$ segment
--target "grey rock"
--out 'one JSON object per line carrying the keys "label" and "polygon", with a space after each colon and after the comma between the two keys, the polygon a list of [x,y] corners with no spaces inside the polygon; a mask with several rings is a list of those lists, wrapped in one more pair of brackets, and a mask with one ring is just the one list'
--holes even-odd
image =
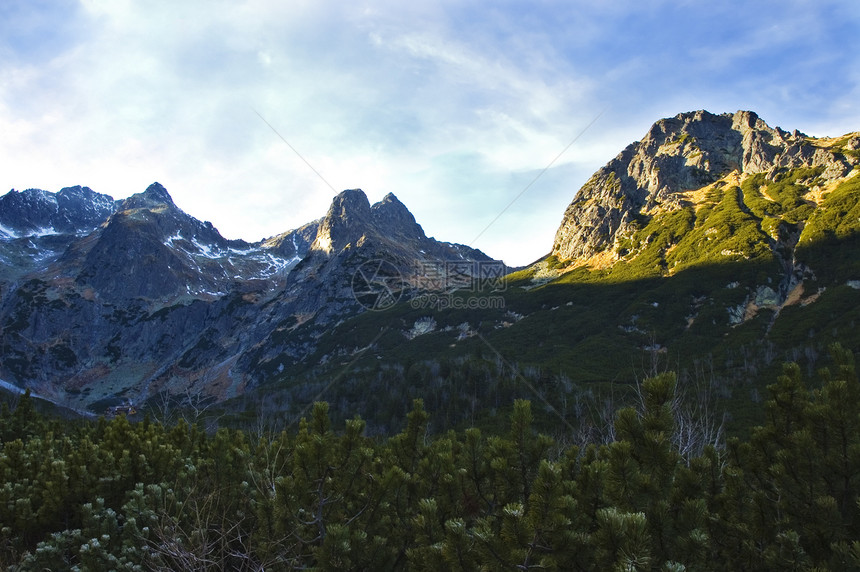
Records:
{"label": "grey rock", "polygon": [[716,115],[700,110],[657,121],[641,140],[631,144],[590,178],[578,192],[566,210],[554,239],[552,254],[563,260],[586,259],[602,251],[613,248],[619,238],[633,231],[636,218],[657,208],[670,209],[685,205],[683,192],[703,187],[734,171],[744,174],[766,173],[771,179],[787,168],[825,166],[822,178],[826,181],[844,177],[855,165],[844,157],[811,144],[803,134],[770,127],[752,111]]}
{"label": "grey rock", "polygon": [[768,286],[759,286],[755,291],[754,302],[757,307],[773,306],[778,306],[781,302],[779,294]]}
{"label": "grey rock", "polygon": [[92,231],[106,220],[115,210],[114,200],[109,196],[96,193],[87,187],[76,186],[63,188],[58,193],[54,193],[37,189],[30,189],[20,192],[13,190],[0,198],[0,226],[12,231],[11,236],[6,232],[6,238],[17,238],[36,235],[57,234],[84,234]]}
{"label": "grey rock", "polygon": [[155,182],[142,192],[119,202],[84,187],[70,187],[56,194],[35,190],[0,197],[0,221],[8,232],[0,243],[0,378],[36,388],[59,403],[80,408],[100,399],[120,396],[137,402],[162,391],[182,394],[191,390],[220,399],[231,397],[282,372],[285,367],[305,360],[316,348],[318,338],[335,323],[365,310],[354,292],[353,279],[362,263],[383,261],[394,269],[405,290],[416,288],[408,282],[419,264],[491,260],[480,251],[428,238],[409,211],[392,193],[372,207],[362,190],[347,190],[335,196],[325,217],[257,243],[224,239],[211,223],[199,221],[179,209],[163,186]]}

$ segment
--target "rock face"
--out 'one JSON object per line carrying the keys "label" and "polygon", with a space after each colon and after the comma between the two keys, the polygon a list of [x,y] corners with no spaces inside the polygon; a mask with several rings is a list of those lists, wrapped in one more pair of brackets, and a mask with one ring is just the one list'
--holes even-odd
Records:
{"label": "rock face", "polygon": [[87,233],[93,230],[110,216],[116,208],[115,201],[109,196],[97,193],[86,187],[77,186],[64,188],[55,194],[37,189],[29,189],[21,192],[11,191],[0,198],[0,237],[15,238],[34,235]]}
{"label": "rock face", "polygon": [[388,194],[378,203],[370,205],[362,190],[346,190],[335,197],[325,217],[320,221],[315,239],[310,245],[307,256],[297,266],[287,279],[287,294],[295,298],[296,309],[302,314],[313,313],[317,321],[324,323],[336,316],[346,315],[357,310],[360,305],[355,298],[352,280],[360,266],[371,261],[384,261],[387,268],[396,272],[404,287],[408,286],[422,269],[432,265],[447,265],[451,262],[464,260],[486,262],[492,260],[480,251],[463,246],[440,242],[428,237],[409,211],[393,194]]}
{"label": "rock face", "polygon": [[[616,247],[620,238],[630,233],[635,219],[690,204],[685,192],[701,188],[733,172],[740,178],[763,172],[770,181],[789,168],[824,166],[821,176],[827,182],[847,176],[857,162],[856,155],[847,156],[826,148],[816,140],[796,131],[792,133],[770,127],[752,111],[739,111],[733,114],[714,115],[704,110],[682,114],[656,122],[641,140],[631,144],[587,181],[567,208],[554,240],[552,254],[561,260],[584,260]],[[845,148],[856,149],[860,144],[860,139],[856,136],[845,141]]]}
{"label": "rock face", "polygon": [[257,321],[266,324],[251,337],[266,340],[243,354],[237,363],[237,369],[249,372],[247,378],[251,384],[260,383],[275,375],[286,366],[299,362],[316,348],[316,343],[332,326],[369,309],[374,309],[380,298],[390,294],[391,302],[419,294],[426,285],[421,272],[448,268],[455,263],[463,264],[469,272],[486,262],[504,267],[500,261],[493,261],[482,252],[462,245],[441,242],[427,236],[406,207],[391,193],[372,206],[362,190],[345,190],[335,197],[326,215],[318,223],[316,235],[305,256],[288,275],[285,287],[263,310],[267,316]]}
{"label": "rock face", "polygon": [[315,339],[331,324],[367,309],[355,294],[353,279],[363,263],[385,263],[398,278],[404,291],[416,288],[408,280],[422,264],[444,264],[452,260],[490,261],[482,252],[428,238],[405,206],[391,193],[372,207],[362,190],[346,190],[335,197],[325,217],[258,243],[226,240],[210,223],[197,220],[178,208],[164,187],[157,183],[121,202],[83,187],[66,188],[56,194],[38,190],[11,192],[0,199],[0,259],[0,379],[31,387],[65,405],[78,408],[121,399],[143,400],[161,391],[177,394],[192,392],[219,398],[234,396],[269,377],[285,364],[300,362],[314,349]]}

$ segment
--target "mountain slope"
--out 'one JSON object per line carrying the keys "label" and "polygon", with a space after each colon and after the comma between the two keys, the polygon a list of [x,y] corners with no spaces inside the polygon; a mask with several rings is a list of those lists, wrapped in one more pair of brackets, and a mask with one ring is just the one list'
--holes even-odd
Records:
{"label": "mountain slope", "polygon": [[639,230],[644,222],[659,214],[697,205],[697,192],[719,183],[736,185],[748,176],[762,175],[761,183],[775,181],[787,172],[805,168],[817,178],[809,193],[847,176],[857,164],[860,135],[852,134],[833,140],[816,140],[796,131],[792,133],[770,127],[753,112],[741,111],[731,114],[713,115],[703,110],[657,121],[641,141],[633,143],[589,179],[566,210],[553,245],[552,254],[563,260],[585,260],[609,249],[611,259],[627,237]]}
{"label": "mountain slope", "polygon": [[860,352],[860,133],[821,140],[769,127],[749,111],[717,116],[700,110],[657,122],[641,141],[631,145],[592,176],[572,200],[557,233],[551,256],[508,276],[503,288],[485,292],[460,291],[437,306],[402,302],[384,312],[363,314],[336,325],[319,339],[316,352],[303,363],[316,366],[270,372],[273,381],[248,407],[265,408],[270,401],[291,417],[321,395],[348,417],[358,412],[379,431],[396,426],[404,404],[419,396],[445,420],[436,429],[485,417],[490,424],[495,411],[519,397],[544,402],[549,424],[559,412],[576,427],[590,412],[602,410],[608,400],[619,399],[643,377],[666,368],[678,370],[681,382],[706,392],[732,413],[736,428],[761,412],[756,405],[782,361],[799,361],[813,373],[833,340]]}
{"label": "mountain slope", "polygon": [[[58,402],[81,408],[126,399],[140,402],[161,391],[178,395],[197,395],[217,399],[236,395],[265,379],[270,368],[302,361],[315,346],[315,339],[333,323],[367,309],[354,293],[353,279],[362,263],[386,263],[398,277],[397,296],[414,290],[403,277],[413,276],[418,261],[437,264],[451,258],[489,260],[481,252],[428,239],[407,209],[391,194],[372,207],[361,190],[346,191],[335,197],[327,215],[300,228],[254,244],[224,239],[210,223],[197,220],[179,209],[162,185],[155,184],[121,202],[81,189],[54,194],[39,190],[8,194],[0,205],[0,219],[8,231],[0,239],[0,252],[10,263],[0,285],[0,379],[31,387]],[[42,244],[50,237],[52,249]]]}
{"label": "mountain slope", "polygon": [[423,398],[440,429],[458,424],[492,423],[517,397],[541,401],[546,414],[540,422],[583,427],[594,412],[615,409],[605,404],[633,394],[638,379],[669,367],[678,371],[681,384],[730,412],[736,428],[762,413],[757,405],[782,361],[798,361],[812,375],[834,340],[860,352],[860,135],[818,139],[768,126],[751,112],[718,115],[697,111],[658,121],[639,142],[633,143],[591,177],[568,206],[548,257],[501,280],[499,263],[468,247],[429,239],[403,204],[390,194],[373,206],[359,189],[340,192],[323,218],[256,244],[224,240],[214,228],[183,213],[159,184],[114,206],[96,227],[46,235],[54,208],[33,192],[39,209],[0,240],[0,253],[14,262],[0,279],[0,379],[29,386],[63,404],[96,409],[126,398],[138,402],[157,396],[222,400],[221,411],[293,421],[317,398],[329,401],[336,416],[363,415],[373,432],[398,427],[413,398]]}

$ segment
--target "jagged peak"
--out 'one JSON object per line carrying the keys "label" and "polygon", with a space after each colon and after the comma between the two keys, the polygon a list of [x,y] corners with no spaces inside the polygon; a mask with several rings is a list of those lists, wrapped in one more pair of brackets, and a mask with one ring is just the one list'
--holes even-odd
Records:
{"label": "jagged peak", "polygon": [[172,205],[174,204],[172,198],[164,186],[157,182],[154,182],[144,191],[143,196],[148,199]]}
{"label": "jagged peak", "polygon": [[800,131],[789,132],[771,127],[753,111],[743,110],[717,115],[704,110],[696,110],[656,121],[641,140],[630,144],[614,159],[598,170],[578,192],[566,211],[554,241],[553,254],[562,260],[587,259],[612,247],[618,234],[629,232],[633,220],[655,212],[676,209],[688,203],[687,195],[733,173],[741,177],[760,174],[773,181],[788,169],[822,167],[822,181],[834,181],[846,176],[857,164],[857,158],[838,151],[836,144],[805,137]]}
{"label": "jagged peak", "polygon": [[148,186],[144,192],[135,194],[131,196],[122,202],[121,209],[126,210],[138,208],[153,208],[161,205],[165,205],[169,207],[176,207],[172,198],[164,186],[157,182],[155,182]]}
{"label": "jagged peak", "polygon": [[370,203],[365,193],[360,189],[348,189],[343,191],[334,197],[328,213],[327,217],[339,217],[362,216],[370,213]]}
{"label": "jagged peak", "polygon": [[326,215],[320,223],[318,232],[310,249],[330,253],[357,239],[363,233],[371,219],[371,209],[369,201],[365,193],[360,189],[348,189],[341,192],[334,197]]}
{"label": "jagged peak", "polygon": [[393,213],[406,214],[414,220],[409,209],[392,193],[388,193],[383,198],[383,199],[373,205],[370,209],[375,213]]}
{"label": "jagged peak", "polygon": [[657,120],[651,127],[642,141],[636,143],[646,143],[650,141],[656,141],[661,144],[666,140],[671,140],[685,133],[695,135],[714,130],[738,132],[743,136],[750,132],[759,131],[782,139],[786,139],[803,135],[798,132],[791,134],[777,127],[771,128],[756,112],[748,110],[739,110],[733,113],[715,114],[703,109],[679,113],[673,117]]}
{"label": "jagged peak", "polygon": [[4,197],[8,197],[12,200],[27,200],[25,201],[41,200],[51,202],[56,202],[55,195],[54,193],[42,189],[34,188],[28,188],[22,191],[19,191],[13,188]]}
{"label": "jagged peak", "polygon": [[348,244],[356,242],[363,236],[383,237],[412,240],[426,240],[423,230],[407,207],[392,193],[386,194],[383,199],[371,206],[365,193],[360,189],[348,189],[335,196],[326,216],[320,222],[317,234],[311,249],[331,253],[339,250]]}
{"label": "jagged peak", "polygon": [[374,206],[379,205],[394,204],[403,205],[403,203],[398,199],[394,193],[389,192]]}
{"label": "jagged peak", "polygon": [[64,187],[56,194],[61,195],[88,195],[97,194],[92,189],[86,186],[76,185],[72,186]]}
{"label": "jagged peak", "polygon": [[375,224],[387,234],[398,235],[419,240],[426,237],[422,228],[416,221],[414,216],[404,204],[392,193],[387,193],[382,200],[372,206],[372,212]]}

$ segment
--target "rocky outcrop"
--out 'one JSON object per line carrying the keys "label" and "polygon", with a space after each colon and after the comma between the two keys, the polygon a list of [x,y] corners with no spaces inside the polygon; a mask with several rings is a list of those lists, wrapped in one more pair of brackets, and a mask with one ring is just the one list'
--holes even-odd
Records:
{"label": "rocky outcrop", "polygon": [[261,245],[282,258],[288,259],[297,262],[305,257],[312,243],[315,241],[319,227],[320,219],[306,224],[300,227],[264,240]]}
{"label": "rocky outcrop", "polygon": [[405,289],[415,286],[415,278],[422,268],[432,265],[444,266],[457,261],[491,261],[489,257],[480,251],[461,245],[445,243],[427,237],[415,218],[395,195],[389,193],[379,202],[371,206],[363,191],[355,189],[342,192],[334,198],[326,216],[319,222],[317,234],[305,257],[288,277],[286,295],[295,299],[297,311],[304,315],[313,315],[318,324],[327,325],[331,320],[358,310],[361,305],[354,297],[352,280],[359,268],[370,261],[384,261],[386,266],[400,278]]}
{"label": "rocky outcrop", "polygon": [[[764,172],[770,180],[788,168],[824,166],[822,177],[826,181],[844,177],[857,162],[856,155],[846,156],[797,131],[790,133],[778,128],[771,128],[753,112],[745,111],[715,115],[703,110],[682,114],[656,122],[641,140],[631,144],[587,181],[567,208],[554,240],[552,254],[562,260],[587,259],[601,252],[615,247],[618,238],[630,232],[634,220],[661,210],[669,210],[688,203],[684,193],[712,183],[733,172],[743,176]],[[860,142],[854,138],[846,142],[848,148]]]}
{"label": "rocky outcrop", "polygon": [[29,189],[19,192],[12,190],[0,198],[0,239],[5,239],[54,234],[84,234],[92,231],[106,220],[116,209],[115,201],[109,196],[97,193],[86,187],[77,186],[63,188],[57,194],[37,189]]}
{"label": "rocky outcrop", "polygon": [[84,188],[69,188],[55,194],[42,191],[13,192],[0,200],[0,218],[8,232],[0,237],[0,370],[0,378],[31,387],[63,404],[79,408],[106,399],[132,399],[135,403],[162,390],[181,394],[190,390],[218,398],[232,397],[313,353],[316,341],[328,327],[368,308],[356,294],[353,281],[363,263],[385,263],[402,290],[416,289],[410,280],[422,264],[445,265],[452,261],[489,261],[481,251],[428,239],[410,212],[392,193],[373,206],[358,188],[337,194],[324,218],[257,243],[224,239],[211,223],[199,221],[180,210],[162,184],[154,183],[143,192],[118,202]]}

